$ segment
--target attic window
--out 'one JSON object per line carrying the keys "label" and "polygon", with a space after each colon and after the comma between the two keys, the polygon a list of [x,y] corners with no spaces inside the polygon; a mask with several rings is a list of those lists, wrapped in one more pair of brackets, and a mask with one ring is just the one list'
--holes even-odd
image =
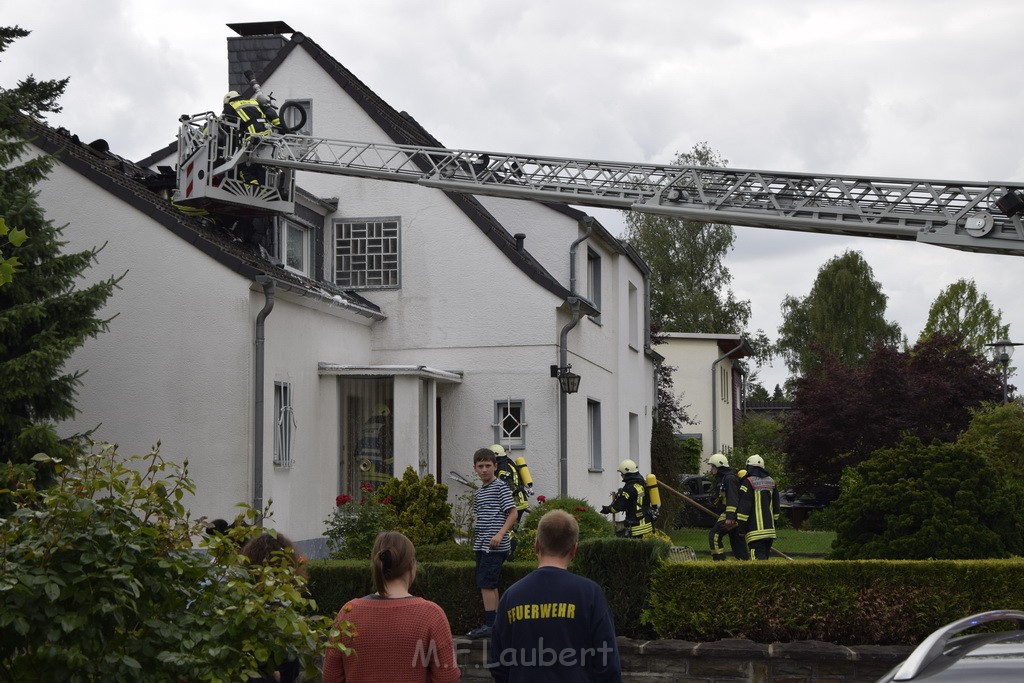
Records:
{"label": "attic window", "polygon": [[334,258],[335,282],[338,286],[349,289],[396,289],[400,287],[400,219],[399,218],[353,219],[335,222],[335,253]]}

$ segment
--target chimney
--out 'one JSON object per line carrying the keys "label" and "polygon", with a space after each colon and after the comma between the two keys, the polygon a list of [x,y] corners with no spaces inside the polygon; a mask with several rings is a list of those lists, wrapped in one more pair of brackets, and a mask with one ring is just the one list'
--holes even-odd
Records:
{"label": "chimney", "polygon": [[239,35],[228,39],[228,89],[244,93],[250,86],[243,72],[251,70],[259,76],[274,59],[289,40],[280,34],[290,34],[296,32],[282,20],[269,22],[237,23],[226,25]]}

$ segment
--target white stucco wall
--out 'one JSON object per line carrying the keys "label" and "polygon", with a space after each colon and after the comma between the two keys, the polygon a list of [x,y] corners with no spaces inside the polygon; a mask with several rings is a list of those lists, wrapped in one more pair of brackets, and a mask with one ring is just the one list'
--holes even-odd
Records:
{"label": "white stucco wall", "polygon": [[716,366],[713,379],[711,366],[723,353],[720,343],[728,347],[727,351],[739,343],[739,336],[733,335],[690,334],[669,333],[665,342],[657,346],[655,350],[665,357],[664,364],[675,367],[673,374],[674,388],[680,401],[695,424],[684,425],[681,430],[685,433],[701,433],[703,443],[703,456],[708,456],[715,452],[715,442],[714,425],[717,418],[717,452],[734,446],[733,414],[734,397],[730,386],[727,396],[722,396],[720,372],[723,366],[731,378],[733,362],[727,357]]}

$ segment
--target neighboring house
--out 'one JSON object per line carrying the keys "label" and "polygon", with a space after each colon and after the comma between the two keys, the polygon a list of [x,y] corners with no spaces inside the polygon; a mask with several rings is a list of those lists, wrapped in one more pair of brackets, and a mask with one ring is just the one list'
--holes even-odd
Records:
{"label": "neighboring house", "polygon": [[[106,310],[113,318],[109,332],[85,343],[70,365],[86,370],[73,428],[100,426],[95,437],[119,443],[123,451],[140,452],[160,440],[165,457],[188,463],[198,488],[192,514],[230,518],[237,502],[273,503],[273,523],[298,541],[319,539],[336,495],[411,468],[444,480],[452,470],[469,475],[473,450],[499,441],[528,460],[539,494],[583,496],[599,506],[619,483],[616,465],[625,456],[649,466],[650,419],[656,402],[654,354],[648,338],[647,267],[635,253],[599,225],[583,240],[582,211],[527,201],[481,198],[411,185],[299,171],[296,214],[275,219],[213,221],[179,214],[168,201],[167,178],[42,127],[37,145],[49,153],[66,147],[39,197],[49,219],[69,225],[64,236],[72,250],[107,243],[91,273],[97,278],[128,271]],[[393,109],[310,39],[279,23],[232,25],[241,36],[228,39],[230,88],[245,92],[240,73],[250,68],[278,101],[301,100],[309,112],[308,133],[320,137],[440,145],[410,117]],[[578,394],[564,395],[548,370],[559,363],[561,338],[573,372],[582,376]],[[168,148],[139,163],[150,169],[175,163]]]}
{"label": "neighboring house", "polygon": [[702,460],[715,453],[734,447],[734,425],[741,415],[742,375],[734,361],[751,355],[752,351],[748,344],[739,334],[670,333],[662,335],[666,338],[657,348],[664,358],[664,364],[673,368],[673,384],[694,424],[684,425],[679,438],[694,438],[702,442]]}

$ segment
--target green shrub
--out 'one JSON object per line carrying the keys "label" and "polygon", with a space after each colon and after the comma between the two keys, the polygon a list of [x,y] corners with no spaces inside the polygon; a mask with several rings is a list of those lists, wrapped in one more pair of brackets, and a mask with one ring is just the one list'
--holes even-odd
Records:
{"label": "green shrub", "polygon": [[412,468],[408,466],[401,479],[393,479],[381,485],[377,492],[379,499],[387,502],[394,512],[393,519],[394,528],[406,535],[416,546],[442,543],[453,540],[454,528],[451,520],[452,507],[448,500],[448,487],[444,484],[436,483],[433,476],[429,474],[420,479]]}
{"label": "green shrub", "polygon": [[[191,521],[181,501],[196,490],[185,468],[164,461],[157,448],[145,456],[121,457],[111,445],[97,445],[80,454],[72,466],[40,455],[35,458],[54,472],[53,486],[39,491],[28,481],[10,493],[15,510],[0,521],[0,680],[117,681],[243,680],[272,663],[295,657],[310,675],[330,633],[332,620],[312,613],[316,605],[305,596],[305,583],[290,560],[247,568],[238,556],[236,538],[210,537],[208,554],[192,550],[192,537],[201,535],[205,525]],[[261,528],[236,529],[237,535],[261,533]]]}
{"label": "green shrub", "polygon": [[573,515],[579,523],[581,541],[596,538],[613,537],[615,532],[614,524],[599,513],[585,499],[566,497],[568,498],[553,498],[541,500],[522,520],[519,530],[519,548],[517,556],[524,559],[533,557],[532,549],[539,520],[548,511],[558,509]]}
{"label": "green shrub", "polygon": [[653,634],[653,629],[641,622],[642,612],[648,605],[651,578],[654,571],[667,555],[669,544],[657,539],[612,538],[594,538],[580,542],[577,554],[571,568],[574,572],[591,579],[602,586],[614,616],[617,633],[634,638],[648,637]]}
{"label": "green shrub", "polygon": [[450,541],[445,543],[430,545],[421,545],[416,547],[417,563],[424,563],[450,561],[475,562],[475,556],[471,544],[457,544]]}
{"label": "green shrub", "polygon": [[967,615],[993,609],[1022,609],[1024,602],[1017,588],[1024,563],[1019,560],[951,561],[808,561],[792,563],[774,560],[767,562],[727,563],[682,562],[662,564],[655,570],[651,584],[650,605],[643,617],[659,637],[705,642],[729,638],[744,638],[763,643],[815,640],[845,645],[915,645],[938,627]]}
{"label": "green shrub", "polygon": [[837,533],[832,555],[836,559],[949,559],[1000,558],[1024,552],[1024,503],[1019,488],[1010,486],[1005,477],[983,456],[958,444],[935,443],[926,446],[917,438],[907,438],[895,448],[879,450],[853,470],[845,480],[855,483],[844,487],[842,495],[831,505]]}

